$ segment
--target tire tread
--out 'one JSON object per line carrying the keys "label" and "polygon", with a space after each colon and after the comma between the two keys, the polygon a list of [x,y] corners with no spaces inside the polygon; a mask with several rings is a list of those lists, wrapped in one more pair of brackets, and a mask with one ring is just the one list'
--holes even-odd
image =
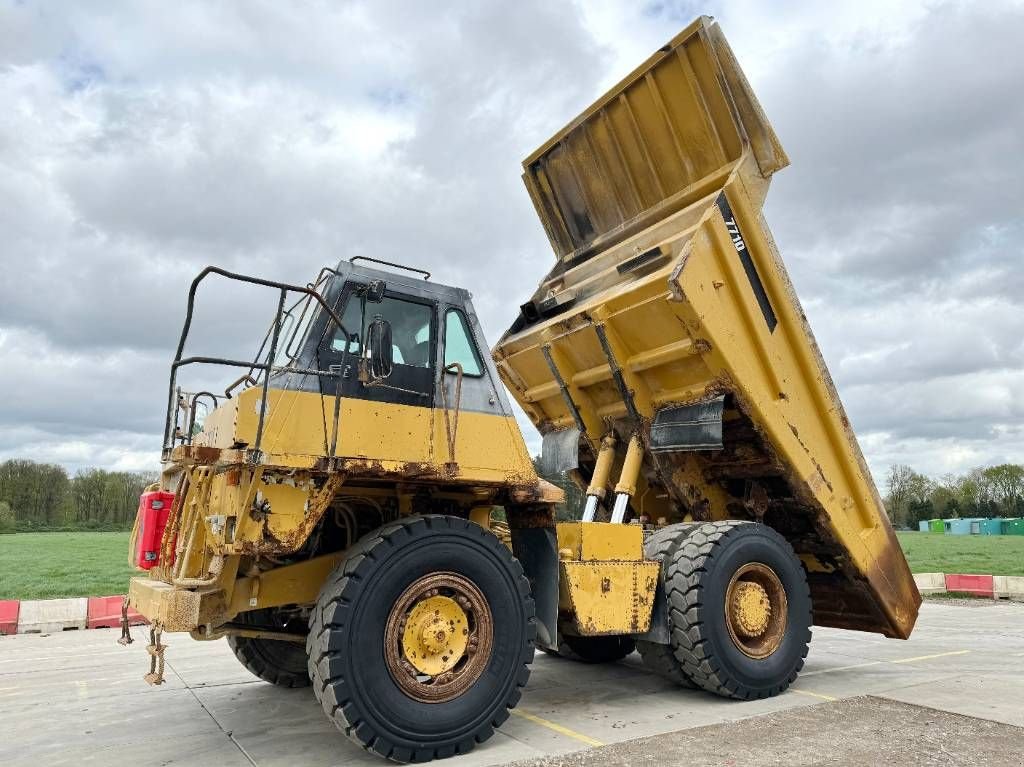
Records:
{"label": "tire tread", "polygon": [[[770,527],[747,521],[731,520],[720,522],[708,522],[695,526],[686,537],[685,543],[677,548],[666,569],[666,594],[670,608],[672,647],[683,672],[695,685],[720,696],[743,700],[749,700],[774,696],[785,690],[796,678],[804,663],[811,634],[808,629],[801,656],[789,676],[778,684],[769,688],[757,689],[747,688],[729,677],[710,648],[705,624],[700,618],[704,585],[702,576],[708,572],[723,540],[742,528],[756,525],[758,531],[772,538],[795,559],[796,555],[788,541]],[[809,588],[804,578],[801,582],[808,605],[810,602]]]}
{"label": "tire tread", "polygon": [[[529,677],[536,631],[535,610],[528,582],[519,563],[497,537],[484,528],[457,517],[438,515],[425,515],[404,518],[383,526],[359,540],[350,550],[322,588],[310,617],[310,629],[306,644],[308,674],[315,695],[327,716],[339,730],[366,750],[398,762],[421,762],[467,752],[493,735],[494,729],[508,718],[508,710],[515,706]],[[478,534],[514,573],[528,623],[525,642],[514,684],[493,719],[461,742],[414,749],[393,744],[383,733],[375,732],[370,724],[359,716],[358,708],[351,699],[347,683],[339,669],[332,671],[330,660],[341,653],[330,649],[331,628],[344,625],[336,621],[340,608],[345,608],[358,585],[370,573],[383,550],[415,536],[423,528],[431,530],[451,529]]]}

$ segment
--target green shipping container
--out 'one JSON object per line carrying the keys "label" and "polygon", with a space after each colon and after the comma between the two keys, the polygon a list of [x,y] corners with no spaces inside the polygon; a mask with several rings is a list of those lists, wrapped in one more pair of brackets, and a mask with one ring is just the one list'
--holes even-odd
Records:
{"label": "green shipping container", "polygon": [[1013,519],[1006,519],[1002,520],[1002,534],[1007,535],[1024,535],[1024,519],[1020,518]]}
{"label": "green shipping container", "polygon": [[935,533],[944,533],[945,531],[944,523],[942,519],[933,519],[929,521],[929,528],[930,532]]}

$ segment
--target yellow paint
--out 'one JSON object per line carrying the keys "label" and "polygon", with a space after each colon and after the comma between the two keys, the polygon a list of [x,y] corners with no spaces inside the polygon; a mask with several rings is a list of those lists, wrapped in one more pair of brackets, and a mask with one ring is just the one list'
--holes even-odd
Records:
{"label": "yellow paint", "polygon": [[894,660],[879,660],[831,668],[802,672],[800,677],[805,677],[838,672],[888,664],[901,664],[914,663],[922,661],[945,657],[962,655],[970,653],[970,650],[960,650],[941,653]]}
{"label": "yellow paint", "polygon": [[599,562],[595,561],[561,561],[560,566],[560,606],[567,605],[571,609],[578,632],[585,636],[629,634],[646,632],[650,626],[651,613],[660,564],[656,562],[628,561]]}
{"label": "yellow paint", "polygon": [[[321,587],[342,558],[341,553],[334,553],[272,569],[255,576],[238,578],[234,583],[230,596],[228,612],[232,616],[240,612],[290,604],[308,604],[315,601]],[[250,604],[252,593],[256,593],[256,604]]]}
{"label": "yellow paint", "polygon": [[638,525],[630,525],[595,522],[563,522],[556,524],[557,543],[559,550],[569,550],[571,559],[604,561],[611,560],[642,561],[643,557],[643,529]]}
{"label": "yellow paint", "polygon": [[915,657],[890,661],[888,662],[898,664],[911,663],[945,657],[962,655],[970,653],[970,650],[959,650]]}
{"label": "yellow paint", "polygon": [[[251,576],[234,579],[234,569],[227,568],[215,587],[199,590],[178,589],[160,580],[140,577],[132,578],[129,587],[129,604],[150,621],[159,621],[168,632],[193,631],[208,623],[218,625],[244,611],[293,604],[306,604],[314,602],[323,583],[342,557],[339,552],[283,566]],[[228,561],[237,562],[237,557]]]}
{"label": "yellow paint", "polygon": [[839,700],[838,698],[831,696],[810,691],[793,688],[791,686],[790,691],[797,694],[812,697],[821,700],[832,702]]}
{"label": "yellow paint", "polygon": [[[546,349],[565,382],[592,446],[613,426],[622,437],[635,428],[597,331],[601,328],[636,409],[644,420],[664,406],[691,403],[724,393],[753,429],[752,447],[763,439],[799,501],[829,530],[823,541],[856,572],[849,589],[865,584],[884,619],[815,612],[818,623],[860,621],[857,627],[906,638],[915,623],[920,598],[854,435],[761,212],[770,176],[789,162],[716,24],[704,18],[690,26],[523,162],[526,183],[560,262],[540,284],[535,299],[570,291],[575,300],[565,312],[504,336],[493,352],[503,379],[536,426],[544,430],[574,426],[575,420],[542,352]],[[729,496],[720,483],[704,474],[714,463],[707,454],[662,456],[661,468],[646,454],[640,476],[651,481],[655,495],[669,496],[682,507],[699,509],[699,518],[751,517],[743,510],[746,498]],[[778,322],[772,330],[741,258],[749,258]],[[649,251],[660,255],[643,270],[618,269],[630,260]],[[734,217],[727,221],[715,201],[724,195]],[[631,471],[623,471],[620,488],[629,491]]]}
{"label": "yellow paint", "polygon": [[603,499],[606,494],[606,490],[615,456],[616,439],[614,434],[609,434],[602,439],[591,480],[586,493]]}
{"label": "yellow paint", "polygon": [[616,494],[623,493],[632,496],[636,493],[636,487],[643,455],[643,446],[638,434],[634,434],[630,439],[620,475],[620,478],[615,488]]}
{"label": "yellow paint", "polygon": [[471,521],[478,525],[487,529],[491,529],[491,518],[492,506],[479,506],[470,510],[469,517]]}
{"label": "yellow paint", "polygon": [[421,673],[435,677],[454,668],[463,658],[468,647],[469,629],[468,617],[465,612],[453,598],[438,595],[421,600],[415,604],[406,619],[406,624],[401,640],[403,656]]}
{"label": "yellow paint", "polygon": [[549,720],[528,712],[520,708],[510,709],[511,714],[544,727],[557,733],[584,743],[593,747],[598,747],[606,745],[600,741]]}
{"label": "yellow paint", "polygon": [[854,664],[826,669],[822,669],[814,671],[801,671],[800,678],[829,673],[834,673],[842,671],[863,668],[883,664],[885,661],[871,661],[863,663]]}
{"label": "yellow paint", "polygon": [[[660,215],[676,212],[720,185],[720,176],[752,149],[759,162],[759,171],[767,176],[789,162],[716,24],[702,16],[683,30],[580,115],[523,161],[525,183],[556,253],[564,262],[589,250],[600,249],[646,227]],[[589,226],[577,228],[575,215],[580,200],[585,204]]]}
{"label": "yellow paint", "polygon": [[206,609],[203,609],[203,598],[197,591],[178,589],[165,582],[138,577],[130,578],[128,597],[130,606],[151,622],[158,622],[168,631],[191,631],[212,617],[211,600],[207,600]]}
{"label": "yellow paint", "polygon": [[767,592],[760,584],[752,582],[742,582],[736,584],[733,599],[729,606],[734,620],[745,636],[751,637],[758,636],[764,632],[768,625],[771,615],[771,608]]}
{"label": "yellow paint", "polygon": [[[368,462],[378,471],[408,474],[411,465],[421,465],[424,472],[443,473],[443,466],[448,461],[447,440],[442,409],[384,403],[343,397],[341,401],[337,446],[333,455],[352,462],[358,474],[358,461]],[[484,413],[464,411],[459,414],[455,456],[458,470],[451,479],[486,482],[515,483],[536,482],[536,474],[514,418]],[[271,389],[268,394],[268,404],[261,450],[268,455],[267,462],[285,466],[281,459],[290,457],[291,465],[310,468],[317,458],[329,456],[333,425],[334,398],[311,392]],[[228,449],[236,443],[255,444],[262,390],[257,387],[246,390],[211,413],[195,443]]]}

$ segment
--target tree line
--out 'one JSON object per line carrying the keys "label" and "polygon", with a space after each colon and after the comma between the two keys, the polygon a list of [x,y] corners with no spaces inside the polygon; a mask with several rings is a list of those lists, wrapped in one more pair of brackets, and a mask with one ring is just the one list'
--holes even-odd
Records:
{"label": "tree line", "polygon": [[975,518],[1024,517],[1024,465],[1008,464],[973,469],[962,475],[947,474],[938,479],[932,479],[903,464],[892,465],[887,475],[885,505],[892,522],[898,528],[917,528],[919,521],[937,518]]}
{"label": "tree line", "polygon": [[[973,469],[961,475],[947,474],[935,480],[902,463],[891,466],[886,478],[884,504],[891,521],[895,527],[917,529],[919,521],[937,518],[975,518],[1024,517],[1024,465],[1008,464]],[[584,500],[583,492],[565,475],[544,477],[566,492],[566,501],[556,507],[556,519],[561,521],[577,518],[582,509]],[[534,465],[540,474],[539,457],[534,457]]]}
{"label": "tree line", "polygon": [[23,460],[8,460],[0,464],[0,532],[79,530],[130,530],[134,520],[140,495],[146,487],[157,479],[157,474],[141,472],[113,472],[95,468],[81,470],[71,477],[62,466]]}

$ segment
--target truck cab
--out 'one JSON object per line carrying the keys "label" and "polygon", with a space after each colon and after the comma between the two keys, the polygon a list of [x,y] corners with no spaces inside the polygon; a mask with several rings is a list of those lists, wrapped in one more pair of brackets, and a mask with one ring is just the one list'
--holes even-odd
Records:
{"label": "truck cab", "polygon": [[[308,295],[282,312],[282,327],[266,387],[266,408],[262,408],[264,389],[249,370],[238,395],[220,397],[195,436],[184,433],[180,423],[171,425],[164,455],[170,457],[176,447],[257,450],[288,465],[325,466],[331,461],[389,477],[493,482],[531,481],[532,468],[507,397],[494,368],[469,293],[463,289],[440,285],[422,278],[345,261],[322,274],[317,282],[325,305]],[[193,407],[202,408],[210,398],[187,402],[176,412],[190,415]],[[477,449],[485,439],[487,450]]]}

